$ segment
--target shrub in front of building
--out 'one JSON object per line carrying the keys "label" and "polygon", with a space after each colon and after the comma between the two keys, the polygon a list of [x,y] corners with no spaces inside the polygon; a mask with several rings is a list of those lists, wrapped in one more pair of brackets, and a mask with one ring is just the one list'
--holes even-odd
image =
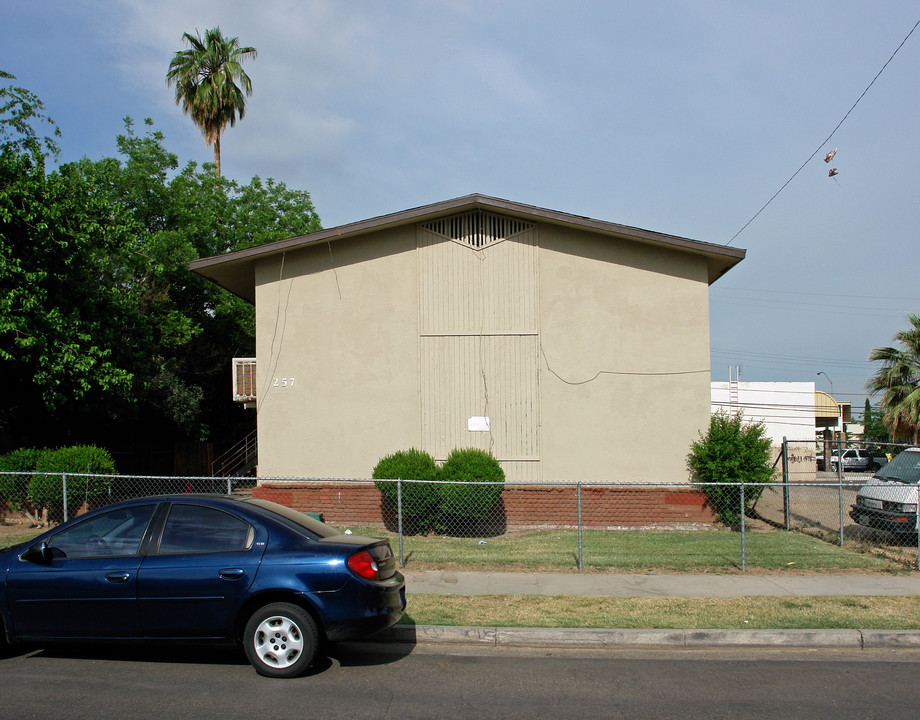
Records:
{"label": "shrub in front of building", "polygon": [[38,473],[31,478],[28,485],[28,501],[37,513],[46,512],[49,517],[59,520],[63,511],[63,476],[67,474],[67,504],[70,515],[74,515],[85,502],[90,507],[107,496],[109,480],[103,476],[116,474],[115,462],[105,449],[94,446],[82,445],[43,451],[37,457],[34,470]]}
{"label": "shrub in front of building", "polygon": [[0,491],[0,519],[6,511],[16,512],[24,508],[27,496],[29,483],[38,458],[43,451],[31,448],[20,448],[4,454],[0,456],[0,474]]}
{"label": "shrub in front of building", "polygon": [[[430,454],[413,448],[409,450],[396,452],[381,459],[374,468],[372,476],[378,489],[395,512],[401,500],[401,509],[408,526],[403,530],[412,533],[426,532],[434,526],[438,513],[439,497],[438,486],[432,482],[439,479],[439,469]],[[397,483],[397,480],[419,481]]]}
{"label": "shrub in front of building", "polygon": [[[745,423],[741,413],[732,415],[722,411],[712,414],[708,431],[692,444],[687,460],[692,482],[701,486],[710,504],[721,522],[732,528],[739,526],[743,511],[747,517],[752,514],[754,506],[765,488],[764,484],[773,481],[773,472],[770,452],[771,444],[763,422]],[[745,486],[742,505],[742,484],[750,484]]]}
{"label": "shrub in front of building", "polygon": [[452,520],[449,525],[453,526],[463,519],[481,520],[489,517],[500,498],[504,485],[505,477],[503,469],[491,453],[474,448],[452,450],[441,469],[440,499],[442,515]]}

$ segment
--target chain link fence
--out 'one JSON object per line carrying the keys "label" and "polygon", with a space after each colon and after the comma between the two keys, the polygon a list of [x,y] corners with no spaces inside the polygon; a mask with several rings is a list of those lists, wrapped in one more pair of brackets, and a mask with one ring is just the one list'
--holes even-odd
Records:
{"label": "chain link fence", "polygon": [[[906,520],[897,528],[869,513],[857,501],[859,491],[873,478],[871,469],[850,469],[838,460],[834,470],[819,470],[815,442],[787,442],[776,462],[776,483],[705,486],[692,484],[499,484],[398,480],[251,478],[181,477],[70,474],[0,473],[0,518],[29,525],[59,523],[91,508],[134,497],[191,493],[250,494],[316,515],[346,532],[389,536],[403,566],[452,568],[499,567],[520,569],[577,568],[581,570],[630,572],[667,571],[745,571],[751,567],[771,571],[793,568],[821,570],[832,566],[841,555],[887,559],[903,567],[918,568],[917,485],[900,487],[913,496],[900,499],[899,512]],[[904,448],[892,446],[891,458]]]}
{"label": "chain link fence", "polygon": [[825,441],[796,441],[784,439],[781,457],[782,485],[764,496],[756,508],[757,516],[782,529],[810,533],[842,546],[866,548],[918,568],[920,512],[918,505],[918,482],[920,478],[920,454],[910,453],[900,460],[895,460],[910,446],[901,444],[848,442],[837,439]]}
{"label": "chain link fence", "polygon": [[0,472],[0,521],[10,517],[23,518],[28,526],[50,525],[63,522],[90,509],[128,499],[153,495],[200,493],[231,494],[252,486],[255,478],[144,476],[81,473]]}

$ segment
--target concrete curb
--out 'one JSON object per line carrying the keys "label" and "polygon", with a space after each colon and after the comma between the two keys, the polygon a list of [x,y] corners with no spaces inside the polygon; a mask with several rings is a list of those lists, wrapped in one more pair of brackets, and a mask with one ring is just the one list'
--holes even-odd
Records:
{"label": "concrete curb", "polygon": [[417,626],[399,625],[371,637],[374,641],[404,644],[445,644],[481,646],[597,648],[670,646],[675,647],[768,647],[870,649],[899,648],[920,648],[920,631],[898,630],[859,630],[855,629],[801,630],[736,629],[732,630],[704,629],[589,629],[567,628],[517,628],[450,626]]}

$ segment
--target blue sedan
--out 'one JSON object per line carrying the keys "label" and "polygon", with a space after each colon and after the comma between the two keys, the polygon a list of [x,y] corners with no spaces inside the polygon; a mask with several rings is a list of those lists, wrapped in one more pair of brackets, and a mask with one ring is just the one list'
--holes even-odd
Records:
{"label": "blue sedan", "polygon": [[292,677],[303,673],[313,660],[321,642],[364,636],[395,624],[405,609],[405,585],[387,540],[342,533],[309,516],[268,501],[220,496],[177,495],[136,499],[100,508],[54,528],[27,544],[0,551],[0,641],[17,642],[164,640],[241,643],[256,672],[269,677]]}

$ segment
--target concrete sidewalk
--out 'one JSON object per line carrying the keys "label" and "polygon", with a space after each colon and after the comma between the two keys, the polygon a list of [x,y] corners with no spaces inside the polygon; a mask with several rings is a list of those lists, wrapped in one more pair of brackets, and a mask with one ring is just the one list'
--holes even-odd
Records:
{"label": "concrete sidewalk", "polygon": [[755,575],[751,574],[611,574],[589,573],[538,573],[415,571],[403,569],[408,594],[511,595],[550,595],[624,597],[707,597],[853,595],[863,596],[920,594],[920,571],[903,575],[873,574],[794,575],[790,574]]}
{"label": "concrete sidewalk", "polygon": [[[901,575],[734,575],[602,574],[566,573],[552,574],[428,571],[419,572],[407,570],[405,574],[410,605],[412,594],[505,595],[559,595],[615,597],[716,597],[845,595],[872,596],[920,594],[920,572]],[[606,649],[628,647],[769,647],[867,649],[920,649],[920,630],[886,630],[830,629],[824,630],[612,629],[457,627],[398,625],[377,636],[379,640],[406,644],[443,644],[447,645]]]}

